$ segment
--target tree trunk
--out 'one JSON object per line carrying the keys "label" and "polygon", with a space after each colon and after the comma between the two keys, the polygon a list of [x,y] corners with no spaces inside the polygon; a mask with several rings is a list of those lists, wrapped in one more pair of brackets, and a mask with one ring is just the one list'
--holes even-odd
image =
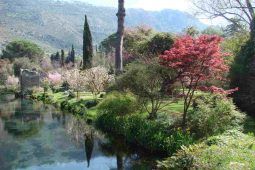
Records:
{"label": "tree trunk", "polygon": [[118,153],[116,154],[117,160],[117,170],[124,170],[123,161],[123,157],[119,154]]}
{"label": "tree trunk", "polygon": [[124,27],[124,23],[125,15],[124,0],[118,0],[118,5],[119,3],[118,9],[118,13],[116,14],[118,18],[118,22],[117,39],[116,43],[115,58],[115,73],[118,74],[122,72],[123,70],[123,56],[122,58],[123,52],[123,45]]}

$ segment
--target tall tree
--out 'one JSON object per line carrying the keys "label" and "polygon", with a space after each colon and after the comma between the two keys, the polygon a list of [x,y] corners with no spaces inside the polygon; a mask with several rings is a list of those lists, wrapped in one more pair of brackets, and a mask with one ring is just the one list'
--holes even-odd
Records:
{"label": "tall tree", "polygon": [[123,59],[122,61],[123,55],[123,46],[124,28],[124,23],[125,15],[124,0],[118,0],[118,13],[116,14],[118,18],[118,22],[117,37],[116,47],[115,54],[115,64],[116,74],[117,74],[123,71]]}
{"label": "tall tree", "polygon": [[93,48],[92,39],[92,37],[89,25],[87,20],[87,16],[85,15],[84,31],[83,34],[83,69],[87,69],[92,67]]}
{"label": "tall tree", "polygon": [[57,52],[55,57],[55,61],[60,61],[60,56],[59,52]]}
{"label": "tall tree", "polygon": [[214,18],[221,17],[232,23],[236,25],[243,23],[247,24],[252,32],[254,32],[254,23],[255,19],[254,8],[255,3],[250,0],[193,0],[193,1],[195,5],[200,11],[203,15],[207,14],[208,17],[212,19]]}
{"label": "tall tree", "polygon": [[73,44],[72,47],[70,55],[70,60],[74,65],[75,61],[75,52]]}
{"label": "tall tree", "polygon": [[61,67],[64,67],[64,63],[65,55],[63,48],[61,51],[61,58],[60,63]]}

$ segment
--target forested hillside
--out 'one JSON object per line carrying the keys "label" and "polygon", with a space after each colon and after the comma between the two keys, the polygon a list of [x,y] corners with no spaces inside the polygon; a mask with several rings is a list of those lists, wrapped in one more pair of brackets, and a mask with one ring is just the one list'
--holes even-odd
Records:
{"label": "forested hillside", "polygon": [[[13,39],[29,39],[39,44],[48,51],[52,51],[56,49],[65,48],[70,48],[72,43],[77,49],[81,49],[82,43],[82,32],[84,20],[84,15],[87,14],[91,28],[95,44],[97,44],[116,30],[117,25],[116,22],[116,13],[117,9],[106,7],[98,7],[83,3],[78,2],[72,3],[56,1],[46,0],[0,0],[0,48]],[[127,9],[127,18],[126,23],[127,27],[133,27],[141,25],[145,25],[153,28],[158,31],[169,32],[179,32],[189,26],[193,25],[201,29],[205,27],[201,22],[187,13],[174,10],[165,10],[157,12],[145,11],[141,9]]]}

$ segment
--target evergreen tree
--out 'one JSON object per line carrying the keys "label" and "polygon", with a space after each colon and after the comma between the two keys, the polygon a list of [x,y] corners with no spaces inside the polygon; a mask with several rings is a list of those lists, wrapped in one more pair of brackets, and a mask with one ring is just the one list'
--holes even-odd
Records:
{"label": "evergreen tree", "polygon": [[75,52],[73,44],[72,47],[70,55],[70,60],[74,65],[75,61]]}
{"label": "evergreen tree", "polygon": [[70,50],[69,49],[68,54],[66,58],[65,63],[68,64],[70,62],[71,54]]}
{"label": "evergreen tree", "polygon": [[87,21],[87,16],[85,15],[84,31],[83,34],[83,69],[87,69],[92,67],[93,48],[92,41],[92,36],[90,30],[89,25]]}
{"label": "evergreen tree", "polygon": [[55,61],[60,61],[60,54],[61,53],[57,52],[55,57]]}
{"label": "evergreen tree", "polygon": [[61,67],[64,67],[64,62],[65,54],[63,48],[61,51],[61,59],[60,63]]}

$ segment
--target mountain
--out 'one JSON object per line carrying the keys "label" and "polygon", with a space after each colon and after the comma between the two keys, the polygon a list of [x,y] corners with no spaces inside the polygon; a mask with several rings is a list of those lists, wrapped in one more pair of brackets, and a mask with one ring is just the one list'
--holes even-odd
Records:
{"label": "mountain", "polygon": [[[84,19],[84,15],[87,14],[92,33],[93,34],[94,44],[97,44],[109,35],[115,32],[117,28],[116,8],[94,6],[80,2],[76,2],[72,3],[68,2],[49,0],[0,0],[0,48],[2,48],[5,44],[14,39],[27,39],[36,42],[48,51],[54,51],[61,48],[68,49],[73,43],[77,50],[82,48],[82,36]],[[175,10],[147,11],[140,9],[127,9],[126,26],[129,27],[135,27],[141,25],[145,25],[153,28],[158,31],[167,32],[180,32],[185,28],[193,25],[200,29],[206,28],[204,24],[203,24],[197,19],[187,13]]]}

